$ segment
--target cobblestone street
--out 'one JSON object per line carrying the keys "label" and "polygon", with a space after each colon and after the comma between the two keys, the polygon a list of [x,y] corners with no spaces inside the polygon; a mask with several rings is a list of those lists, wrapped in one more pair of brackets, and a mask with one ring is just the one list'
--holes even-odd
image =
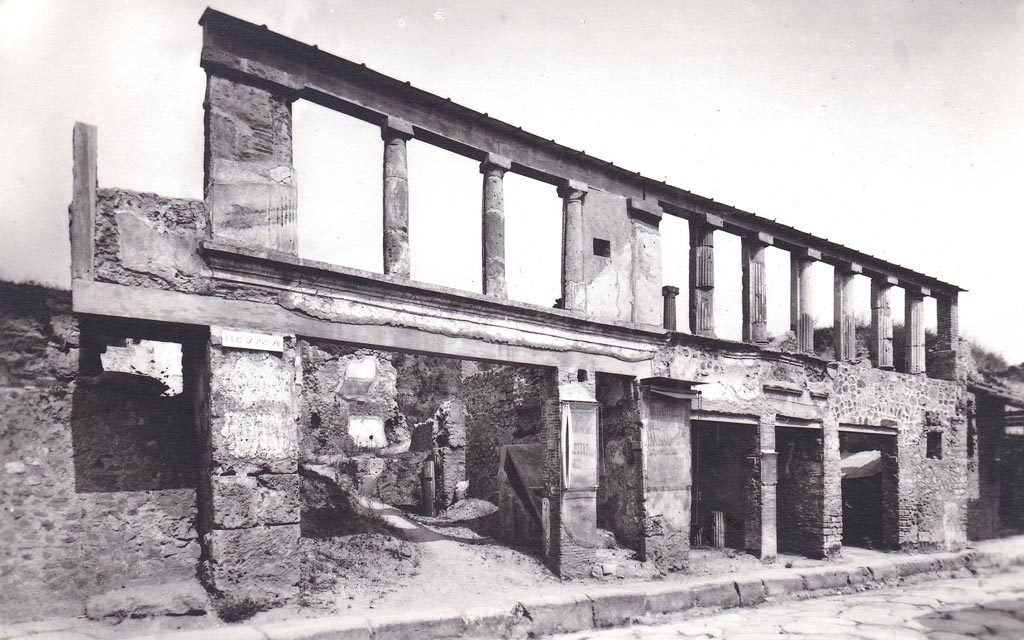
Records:
{"label": "cobblestone street", "polygon": [[769,638],[849,640],[958,640],[966,638],[986,638],[1016,640],[1024,639],[1024,569],[1018,568],[1011,572],[987,577],[946,580],[903,587],[740,609],[658,625],[635,625],[626,628],[581,632],[556,637],[562,640],[688,639],[757,640]]}

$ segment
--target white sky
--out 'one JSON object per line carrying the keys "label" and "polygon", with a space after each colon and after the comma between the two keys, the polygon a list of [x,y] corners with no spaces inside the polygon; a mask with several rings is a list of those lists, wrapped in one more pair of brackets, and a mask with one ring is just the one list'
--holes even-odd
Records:
{"label": "white sky", "polygon": [[[1006,354],[1014,362],[1024,361],[1024,298],[1019,283],[1021,213],[1018,177],[1024,158],[1024,3],[1000,0],[966,2],[514,2],[273,2],[222,0],[212,6],[347,58],[598,157],[963,286],[961,321],[964,333]],[[99,125],[99,185],[201,198],[203,73],[198,64],[202,32],[196,23],[206,2],[116,2],[0,0],[0,217],[0,278],[69,286],[66,206],[70,199],[71,128],[75,119]],[[379,270],[379,136],[375,129],[311,105],[297,104],[296,157],[300,193],[300,251],[308,256]],[[479,174],[474,163],[413,142],[410,152],[414,278],[473,289],[479,287]],[[558,203],[553,188],[510,176],[507,187],[510,286],[514,297],[550,305],[558,291]],[[719,322],[726,337],[738,337],[739,242],[719,234]],[[770,329],[782,332],[788,325],[786,254],[769,251]],[[666,222],[665,284],[685,285],[685,223]],[[831,318],[831,269],[816,266],[816,306],[820,324]],[[865,280],[858,291],[862,313],[868,312]],[[902,296],[894,297],[896,318],[901,317]]]}

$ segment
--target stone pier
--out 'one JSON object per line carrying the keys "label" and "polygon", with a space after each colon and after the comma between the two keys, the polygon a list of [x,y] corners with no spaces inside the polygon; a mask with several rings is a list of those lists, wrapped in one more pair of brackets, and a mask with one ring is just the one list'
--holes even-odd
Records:
{"label": "stone pier", "polygon": [[774,414],[769,413],[759,417],[759,424],[756,436],[757,440],[753,455],[748,461],[748,489],[745,493],[746,497],[744,524],[744,546],[747,551],[767,562],[773,561],[777,555],[777,455],[775,441],[776,420]]}
{"label": "stone pier", "polygon": [[596,550],[599,544],[597,533],[598,441],[598,411],[594,371],[559,368],[550,370],[546,375],[541,406],[542,431],[544,442],[544,475],[546,490],[542,501],[543,555],[548,567],[562,578],[580,578],[589,576],[596,562]]}

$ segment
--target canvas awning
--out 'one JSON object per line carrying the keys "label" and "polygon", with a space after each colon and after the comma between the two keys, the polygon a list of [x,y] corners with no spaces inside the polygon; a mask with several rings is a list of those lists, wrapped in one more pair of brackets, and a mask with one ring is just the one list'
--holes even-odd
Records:
{"label": "canvas awning", "polygon": [[871,450],[852,453],[845,453],[841,454],[841,470],[843,479],[852,479],[869,477],[880,473],[881,469],[881,452],[876,450]]}

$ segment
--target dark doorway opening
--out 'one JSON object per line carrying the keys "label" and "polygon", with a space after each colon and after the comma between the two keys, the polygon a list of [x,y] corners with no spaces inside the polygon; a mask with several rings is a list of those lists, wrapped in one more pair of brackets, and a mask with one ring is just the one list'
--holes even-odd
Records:
{"label": "dark doorway opening", "polygon": [[778,427],[776,431],[776,448],[778,453],[777,506],[777,543],[779,553],[790,553],[815,558],[824,557],[824,488],[822,432],[820,428]]}
{"label": "dark doorway opening", "polygon": [[872,549],[894,549],[898,547],[897,532],[898,506],[896,448],[896,435],[850,432],[840,432],[840,445],[842,476],[843,523],[843,545]]}
{"label": "dark doorway opening", "polygon": [[692,434],[693,483],[694,491],[691,513],[691,541],[694,546],[726,547],[734,549],[744,549],[747,523],[754,520],[750,511],[756,504],[751,495],[757,451],[757,426],[743,424],[695,422]]}

